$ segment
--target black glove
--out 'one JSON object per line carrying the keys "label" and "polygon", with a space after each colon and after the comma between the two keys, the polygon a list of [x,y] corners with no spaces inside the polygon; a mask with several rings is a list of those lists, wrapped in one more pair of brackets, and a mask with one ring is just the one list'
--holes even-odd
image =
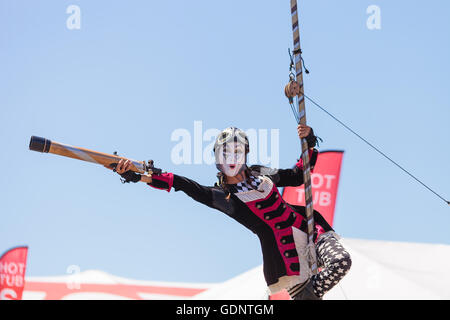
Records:
{"label": "black glove", "polygon": [[141,179],[141,174],[138,174],[131,170],[130,170],[128,171],[127,171],[122,174],[121,173],[122,180],[121,178],[122,183],[127,183],[131,182],[136,183],[140,181]]}
{"label": "black glove", "polygon": [[318,147],[318,141],[320,140],[322,143],[323,141],[320,137],[316,136],[315,135],[313,130],[311,127],[311,130],[308,136],[305,138],[308,144],[308,147],[311,148],[315,147],[317,145]]}

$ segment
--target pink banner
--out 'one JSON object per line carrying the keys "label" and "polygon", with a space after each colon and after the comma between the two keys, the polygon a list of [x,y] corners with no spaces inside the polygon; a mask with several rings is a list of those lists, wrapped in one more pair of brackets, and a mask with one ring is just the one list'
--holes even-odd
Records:
{"label": "pink banner", "polygon": [[17,247],[8,251],[0,257],[0,300],[21,300],[24,286],[25,284],[25,275],[28,247]]}
{"label": "pink banner", "polygon": [[[313,197],[313,206],[315,210],[320,212],[330,225],[333,226],[334,214],[342,161],[343,155],[343,151],[325,151],[319,153],[317,161],[313,172],[311,175],[311,181]],[[298,187],[285,187],[283,193],[283,199],[291,204],[305,206],[304,186]]]}

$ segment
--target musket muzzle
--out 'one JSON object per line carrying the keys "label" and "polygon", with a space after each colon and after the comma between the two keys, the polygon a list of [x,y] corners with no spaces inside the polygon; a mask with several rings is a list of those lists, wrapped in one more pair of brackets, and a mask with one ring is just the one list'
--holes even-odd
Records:
{"label": "musket muzzle", "polygon": [[30,150],[44,153],[48,153],[50,149],[51,143],[52,143],[51,140],[46,139],[41,137],[33,136],[32,136],[30,140],[29,148]]}

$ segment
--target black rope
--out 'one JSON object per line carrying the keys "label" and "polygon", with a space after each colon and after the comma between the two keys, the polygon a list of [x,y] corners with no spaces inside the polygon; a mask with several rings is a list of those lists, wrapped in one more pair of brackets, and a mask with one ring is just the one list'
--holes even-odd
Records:
{"label": "black rope", "polygon": [[[310,72],[306,67],[305,62],[303,58],[302,53],[303,53],[301,49],[296,49],[298,50],[293,50],[293,52],[294,56],[298,54],[300,54],[300,58],[304,69],[306,74],[309,74]],[[288,52],[290,57],[291,63],[291,68],[289,69],[293,70],[295,65],[294,62],[293,56],[291,53],[290,48],[288,48]]]}
{"label": "black rope", "polygon": [[331,117],[349,131],[355,135],[364,142],[384,157],[411,177],[438,197],[449,205],[450,205],[450,201],[449,201],[445,199],[440,195],[424,183],[409,172],[396,162],[372,144],[357,133],[341,121],[312,99],[306,95],[304,94],[305,98],[312,102],[315,106],[319,108]]}

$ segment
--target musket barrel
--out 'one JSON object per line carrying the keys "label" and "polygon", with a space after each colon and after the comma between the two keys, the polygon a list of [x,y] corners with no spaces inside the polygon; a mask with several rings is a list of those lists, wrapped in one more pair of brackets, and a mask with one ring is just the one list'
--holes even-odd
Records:
{"label": "musket barrel", "polygon": [[[64,144],[40,137],[32,136],[30,140],[29,148],[30,150],[44,153],[50,153],[75,159],[94,163],[109,166],[116,164],[122,159],[128,159],[117,155],[113,155]],[[138,161],[129,159],[133,164],[130,170],[140,173],[146,173],[146,166],[144,161]]]}

